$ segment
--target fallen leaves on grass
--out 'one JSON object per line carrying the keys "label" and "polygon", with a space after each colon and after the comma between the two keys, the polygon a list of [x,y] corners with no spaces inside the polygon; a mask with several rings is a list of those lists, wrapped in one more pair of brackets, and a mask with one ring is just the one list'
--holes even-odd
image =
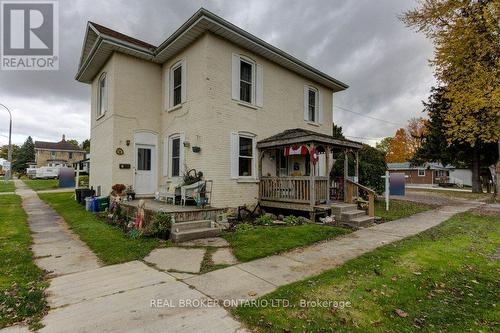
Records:
{"label": "fallen leaves on grass", "polygon": [[395,312],[398,316],[403,318],[408,317],[408,313],[407,313],[404,311],[400,309],[395,309]]}

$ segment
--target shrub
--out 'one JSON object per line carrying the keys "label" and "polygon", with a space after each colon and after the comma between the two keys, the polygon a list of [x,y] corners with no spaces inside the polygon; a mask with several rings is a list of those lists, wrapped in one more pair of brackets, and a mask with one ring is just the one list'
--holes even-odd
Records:
{"label": "shrub", "polygon": [[284,218],[283,221],[284,222],[288,225],[293,225],[300,224],[300,219],[297,217],[293,215],[289,215]]}
{"label": "shrub", "polygon": [[137,239],[141,237],[143,234],[143,232],[144,231],[133,228],[134,229],[129,230],[127,234],[128,236],[129,237],[133,239]]}
{"label": "shrub", "polygon": [[242,223],[237,225],[236,224],[235,231],[238,232],[245,232],[253,229],[253,226],[250,224],[246,223]]}
{"label": "shrub", "polygon": [[159,211],[153,216],[152,220],[148,223],[144,229],[144,234],[148,236],[162,236],[166,237],[171,228],[172,220],[171,215],[168,213]]}
{"label": "shrub", "polygon": [[89,185],[89,176],[87,175],[81,175],[83,176],[79,176],[78,181],[78,187],[83,187],[87,188]]}
{"label": "shrub", "polygon": [[260,225],[268,225],[272,224],[273,220],[269,215],[265,215],[265,214],[260,216],[255,220],[255,224]]}

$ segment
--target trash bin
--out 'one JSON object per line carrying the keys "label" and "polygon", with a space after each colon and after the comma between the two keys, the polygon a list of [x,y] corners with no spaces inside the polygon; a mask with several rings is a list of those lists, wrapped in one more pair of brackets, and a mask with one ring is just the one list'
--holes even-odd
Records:
{"label": "trash bin", "polygon": [[85,200],[85,207],[86,211],[92,211],[92,204],[94,200],[94,198],[92,197],[87,197],[83,200]]}
{"label": "trash bin", "polygon": [[98,207],[98,201],[97,197],[94,197],[91,204],[91,212],[95,213],[99,212]]}
{"label": "trash bin", "polygon": [[80,200],[79,203],[83,205],[85,205],[85,198],[87,197],[91,197],[95,195],[95,191],[92,189],[85,188],[83,189],[79,189],[81,192],[80,196]]}
{"label": "trash bin", "polygon": [[81,203],[82,199],[82,189],[75,189],[75,197],[77,202],[80,203]]}
{"label": "trash bin", "polygon": [[109,197],[107,196],[101,196],[96,198],[97,204],[97,210],[98,212],[102,212],[106,210],[109,206]]}

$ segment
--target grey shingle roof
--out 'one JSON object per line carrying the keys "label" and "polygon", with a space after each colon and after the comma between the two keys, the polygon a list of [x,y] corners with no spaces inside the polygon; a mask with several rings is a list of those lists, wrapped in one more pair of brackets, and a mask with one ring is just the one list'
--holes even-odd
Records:
{"label": "grey shingle roof", "polygon": [[267,146],[274,142],[300,143],[315,142],[326,144],[330,144],[354,148],[361,148],[363,144],[358,142],[349,140],[335,139],[333,136],[320,133],[305,129],[299,128],[293,129],[288,129],[280,133],[274,135],[263,140],[259,141],[257,146]]}
{"label": "grey shingle roof", "polygon": [[35,141],[35,148],[38,149],[47,149],[55,150],[76,151],[83,151],[78,146],[64,140],[63,140],[59,142],[57,142]]}

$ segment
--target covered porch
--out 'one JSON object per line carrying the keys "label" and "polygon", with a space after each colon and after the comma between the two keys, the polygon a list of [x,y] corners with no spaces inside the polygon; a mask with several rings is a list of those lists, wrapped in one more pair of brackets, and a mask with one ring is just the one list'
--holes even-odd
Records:
{"label": "covered porch", "polygon": [[[314,219],[316,214],[331,210],[332,203],[340,201],[351,203],[358,190],[358,151],[363,145],[353,141],[336,139],[329,135],[303,129],[290,129],[261,141],[257,142],[258,156],[259,190],[259,202],[261,206],[267,207],[305,211],[310,213],[311,218]],[[334,156],[339,154],[345,154],[344,173],[342,179],[332,182],[330,174],[334,161]],[[346,156],[351,153],[355,155],[355,174],[349,177],[348,172],[348,160]]]}

